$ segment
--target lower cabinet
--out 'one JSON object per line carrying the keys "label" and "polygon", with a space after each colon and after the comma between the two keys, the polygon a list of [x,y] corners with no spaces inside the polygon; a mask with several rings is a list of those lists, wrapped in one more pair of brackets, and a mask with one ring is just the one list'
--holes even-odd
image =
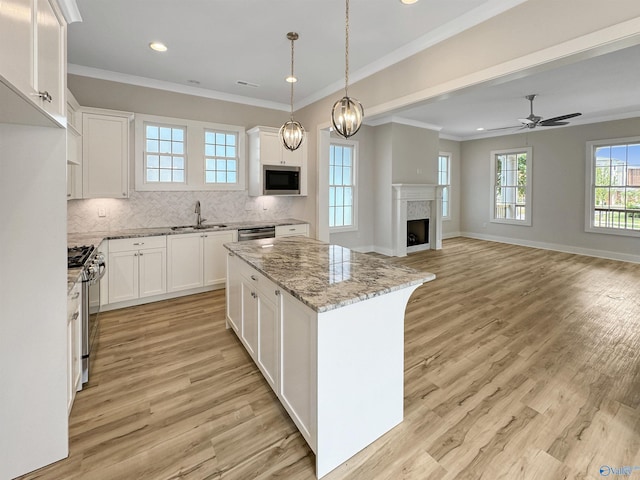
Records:
{"label": "lower cabinet", "polygon": [[237,231],[208,232],[173,235],[167,236],[167,245],[168,261],[167,265],[168,283],[167,292],[174,292],[208,286],[221,285],[225,283],[226,265],[225,260],[226,252],[222,244],[236,241]]}
{"label": "lower cabinet", "polygon": [[143,237],[128,239],[109,240],[108,281],[108,293],[109,303],[115,303],[162,294],[166,292],[166,237],[162,236],[155,237]]}
{"label": "lower cabinet", "polygon": [[67,360],[68,374],[67,378],[68,394],[68,411],[70,414],[72,408],[76,393],[81,387],[81,380],[82,346],[81,342],[82,328],[81,307],[82,303],[81,292],[82,281],[78,281],[68,295],[67,310],[68,315],[67,320],[67,337],[68,347]]}

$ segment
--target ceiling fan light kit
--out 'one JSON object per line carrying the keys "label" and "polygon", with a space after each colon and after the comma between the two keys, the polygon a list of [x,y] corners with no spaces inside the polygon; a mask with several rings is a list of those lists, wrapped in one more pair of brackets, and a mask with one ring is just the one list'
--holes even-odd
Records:
{"label": "ceiling fan light kit", "polygon": [[[305,136],[305,131],[302,125],[293,118],[294,81],[290,81],[290,120],[284,123],[279,130],[279,136],[285,148],[291,151],[294,151],[298,149],[304,140]],[[298,33],[294,32],[290,32],[286,35],[291,44],[291,74],[288,78],[294,79],[294,43],[299,37]]]}
{"label": "ceiling fan light kit", "polygon": [[333,105],[331,113],[331,120],[334,130],[341,136],[346,139],[356,134],[361,127],[364,116],[364,110],[361,103],[357,100],[348,96],[349,47],[349,0],[346,0],[345,43],[345,95]]}

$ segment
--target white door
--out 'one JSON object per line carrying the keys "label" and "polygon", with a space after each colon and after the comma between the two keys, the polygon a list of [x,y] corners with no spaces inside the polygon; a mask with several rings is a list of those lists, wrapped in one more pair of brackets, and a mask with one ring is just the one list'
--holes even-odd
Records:
{"label": "white door", "polygon": [[203,260],[202,243],[203,239],[200,233],[195,234],[171,235],[167,237],[167,291],[172,292],[201,287],[203,284]]}
{"label": "white door", "polygon": [[229,252],[227,255],[227,267],[228,271],[227,276],[226,294],[227,298],[227,319],[236,332],[240,337],[242,330],[242,285],[237,256],[232,256]]}
{"label": "white door", "polygon": [[139,252],[139,294],[140,298],[166,293],[166,248],[157,248],[155,249],[146,249]]}
{"label": "white door", "polygon": [[37,65],[37,88],[39,92],[46,92],[51,96],[51,101],[43,100],[41,104],[45,111],[53,115],[62,116],[66,109],[63,86],[64,80],[62,68],[63,63],[64,26],[58,18],[49,0],[37,0]]}
{"label": "white door", "polygon": [[258,363],[272,389],[277,393],[278,378],[279,350],[278,341],[279,323],[277,301],[279,297],[274,291],[269,294],[258,292],[258,316],[259,334]]}
{"label": "white door", "polygon": [[229,243],[234,241],[234,231],[226,231],[222,232],[205,233],[203,237],[204,259],[204,286],[217,285],[221,285],[225,282],[226,268],[226,263],[227,251],[223,246],[224,243]]}
{"label": "white door", "polygon": [[282,152],[283,148],[277,133],[265,132],[260,132],[260,163],[268,165],[278,165],[282,164]]}
{"label": "white door", "polygon": [[114,252],[109,254],[109,303],[113,303],[130,300],[138,298],[139,273],[138,262],[138,252],[129,251],[123,252]]}
{"label": "white door", "polygon": [[244,278],[241,279],[242,301],[242,306],[243,316],[241,336],[247,349],[254,360],[257,358],[258,338],[258,321],[257,302],[255,290],[250,282]]}

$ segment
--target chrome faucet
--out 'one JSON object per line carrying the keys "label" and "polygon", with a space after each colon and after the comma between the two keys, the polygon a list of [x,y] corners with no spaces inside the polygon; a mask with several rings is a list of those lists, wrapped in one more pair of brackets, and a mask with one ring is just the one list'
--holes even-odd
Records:
{"label": "chrome faucet", "polygon": [[196,203],[195,210],[196,215],[197,213],[197,223],[196,227],[198,228],[202,228],[203,221],[207,221],[201,217],[201,205],[199,199]]}

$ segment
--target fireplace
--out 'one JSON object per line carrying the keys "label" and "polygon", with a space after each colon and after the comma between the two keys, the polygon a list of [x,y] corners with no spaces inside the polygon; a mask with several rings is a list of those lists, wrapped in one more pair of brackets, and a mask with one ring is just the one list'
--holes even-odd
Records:
{"label": "fireplace", "polygon": [[[430,184],[393,184],[392,226],[393,256],[404,256],[409,253],[430,248],[437,250],[442,249],[442,186]],[[419,238],[420,232],[409,231],[409,223],[414,220],[420,220],[422,227],[416,227],[424,231],[424,243],[417,245],[408,245],[409,236],[413,232],[412,241],[421,242]]]}
{"label": "fireplace", "polygon": [[428,217],[423,219],[409,220],[407,222],[407,251],[408,253],[429,248],[429,221]]}

